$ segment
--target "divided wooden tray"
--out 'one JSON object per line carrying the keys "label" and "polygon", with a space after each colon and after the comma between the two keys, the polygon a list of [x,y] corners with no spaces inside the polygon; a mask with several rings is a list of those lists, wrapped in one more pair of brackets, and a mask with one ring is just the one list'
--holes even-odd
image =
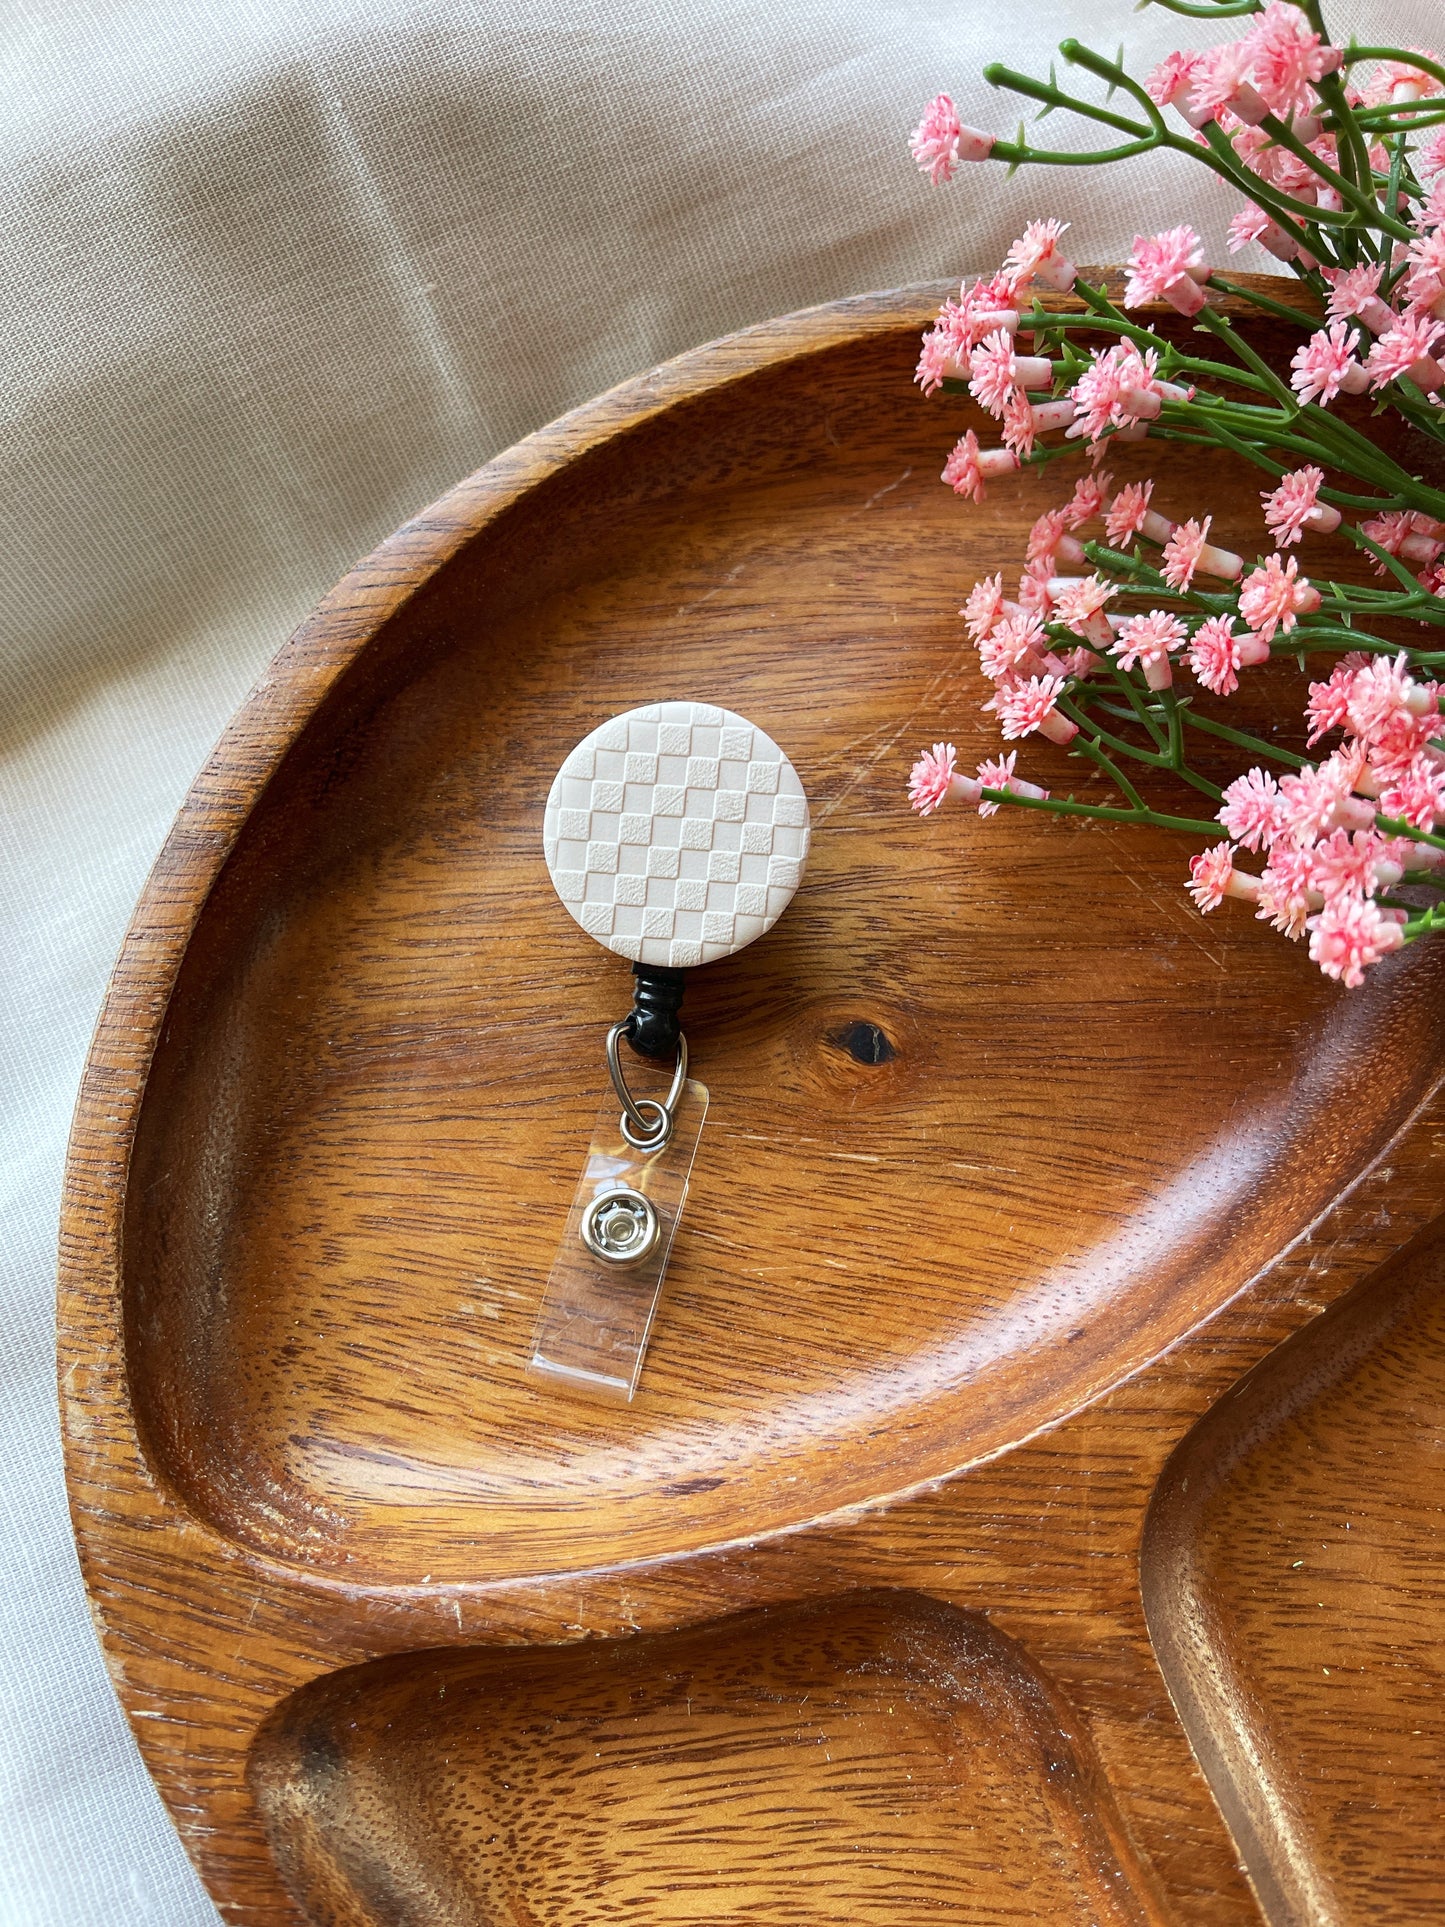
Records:
{"label": "divided wooden tray", "polygon": [[[62,1237],[61,1378],[75,1528],[110,1666],[148,1764],[225,1918],[250,1927],[603,1927],[603,1923],[1232,1922],[1439,1919],[1445,1894],[1440,1269],[1445,949],[1421,946],[1342,994],[1239,908],[1201,922],[1182,897],[1177,843],[1022,817],[910,819],[902,789],[916,747],[946,733],[970,764],[992,739],[955,608],[977,573],[1008,565],[1055,486],[1031,476],[968,512],[936,480],[968,404],[920,401],[908,378],[935,289],[816,309],[707,347],[600,399],[493,461],[359,564],[276,659],[198,780],[144,894],[107,998],[76,1115]],[[602,1085],[601,1030],[627,1006],[627,971],[581,937],[547,887],[539,833],[547,781],[570,745],[608,714],[673,693],[739,708],[786,746],[815,804],[810,875],[776,932],[689,989],[686,1026],[713,1105],[639,1398],[628,1410],[574,1402],[522,1376],[533,1318]],[[1210,473],[1222,534],[1259,546],[1255,479]],[[1193,458],[1146,447],[1165,507],[1198,505]],[[1083,780],[1044,745],[1029,770]]]}

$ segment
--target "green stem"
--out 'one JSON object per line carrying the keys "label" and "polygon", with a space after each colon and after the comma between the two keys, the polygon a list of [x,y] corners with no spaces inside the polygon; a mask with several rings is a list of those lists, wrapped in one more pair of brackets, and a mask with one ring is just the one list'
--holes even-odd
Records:
{"label": "green stem", "polygon": [[1262,10],[1263,0],[1218,0],[1217,5],[1210,0],[1144,0],[1144,4],[1156,5],[1171,13],[1189,18],[1212,19],[1249,15]]}
{"label": "green stem", "polygon": [[1137,718],[1161,752],[1167,749],[1167,738],[1155,719],[1147,702],[1141,698],[1132,678],[1120,668],[1113,657],[1105,655],[1102,660],[1113,681],[1121,688]]}
{"label": "green stem", "polygon": [[1012,792],[984,787],[981,793],[983,798],[992,802],[1061,815],[1071,815],[1135,825],[1145,824],[1206,837],[1217,837],[1221,832],[1217,821],[1204,821],[1169,815],[1146,807],[1142,810],[1076,803],[1072,800],[1023,797]]}
{"label": "green stem", "polygon": [[1079,704],[1076,691],[1074,698],[1061,696],[1057,705],[1060,712],[1082,730],[1086,730],[1117,753],[1139,761],[1153,768],[1167,768],[1172,767],[1167,753],[1144,750],[1100,727],[1095,718],[1090,715],[1086,706]]}
{"label": "green stem", "polygon": [[1139,811],[1145,811],[1148,807],[1135,787],[1102,748],[1097,738],[1091,741],[1080,735],[1071,746],[1071,752],[1088,757],[1113,781],[1131,804]]}
{"label": "green stem", "polygon": [[983,68],[983,77],[991,86],[1013,92],[1052,107],[1068,107],[1079,115],[1154,145],[1160,138],[1161,120],[1157,127],[1139,124],[1087,100],[1067,94],[1054,83],[1039,82],[996,61]]}
{"label": "green stem", "polygon": [[1060,43],[1059,52],[1068,64],[1082,67],[1107,83],[1111,91],[1117,89],[1129,94],[1144,111],[1152,127],[1162,136],[1167,132],[1166,124],[1159,108],[1146,91],[1120,64],[1096,53],[1075,38],[1069,37]]}
{"label": "green stem", "polygon": [[1422,831],[1402,819],[1393,818],[1377,812],[1375,820],[1376,827],[1386,835],[1406,838],[1445,851],[1445,837]]}
{"label": "green stem", "polygon": [[1194,728],[1257,755],[1281,762],[1292,768],[1299,769],[1309,766],[1307,758],[1271,745],[1252,735],[1198,714],[1190,705],[1182,705],[1182,710],[1186,721]]}
{"label": "green stem", "polygon": [[1215,272],[1211,274],[1209,285],[1226,294],[1245,300],[1265,312],[1294,323],[1311,332],[1320,328],[1322,318],[1317,315],[1313,316]]}
{"label": "green stem", "polygon": [[1445,86],[1445,67],[1430,58],[1415,51],[1389,47],[1369,46],[1361,47],[1353,44],[1345,51],[1344,66],[1349,67],[1368,60],[1395,62],[1416,69],[1432,76]]}
{"label": "green stem", "polygon": [[1382,211],[1372,195],[1368,195],[1343,175],[1324,162],[1296,137],[1288,126],[1272,113],[1266,115],[1261,125],[1273,141],[1307,166],[1347,202],[1371,225],[1382,225],[1386,231],[1406,240],[1412,238],[1412,230],[1388,213]]}
{"label": "green stem", "polygon": [[1226,345],[1246,367],[1250,369],[1283,406],[1293,409],[1297,407],[1296,399],[1290,387],[1279,378],[1254,348],[1241,337],[1225,317],[1206,305],[1200,310],[1196,324],[1205,327]]}

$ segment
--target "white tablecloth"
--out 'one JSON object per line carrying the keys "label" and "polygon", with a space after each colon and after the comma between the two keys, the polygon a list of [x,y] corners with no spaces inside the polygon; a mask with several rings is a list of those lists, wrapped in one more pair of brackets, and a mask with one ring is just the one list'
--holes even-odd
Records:
{"label": "white tablecloth", "polygon": [[[903,145],[924,100],[946,85],[977,123],[1012,130],[1019,110],[976,78],[988,57],[1046,73],[1051,46],[1070,30],[1150,58],[1198,30],[1124,0],[789,0],[126,0],[18,0],[0,15],[0,247],[4,258],[0,628],[0,1053],[0,1181],[6,1206],[0,1271],[0,1922],[76,1927],[215,1922],[118,1712],[88,1618],[66,1514],[53,1392],[53,1248],[64,1145],[75,1088],[103,986],[132,904],[195,768],[266,659],[334,579],[398,522],[502,446],[621,377],[736,326],[842,294],[993,264],[1028,214],[1071,217],[1077,259],[1118,259],[1136,228],[1193,218],[1218,250],[1232,201],[1188,162],[1042,175],[975,167],[947,192],[926,187]],[[1336,24],[1428,43],[1439,0],[1336,7]]]}

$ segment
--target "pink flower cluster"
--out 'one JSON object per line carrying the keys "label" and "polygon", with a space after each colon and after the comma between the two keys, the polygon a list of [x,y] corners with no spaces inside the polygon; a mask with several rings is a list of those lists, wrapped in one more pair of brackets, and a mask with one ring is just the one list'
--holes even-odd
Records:
{"label": "pink flower cluster", "polygon": [[1001,804],[982,795],[985,789],[1010,793],[1019,797],[1047,802],[1049,792],[1014,776],[1017,751],[979,764],[973,779],[955,771],[956,749],[952,744],[936,743],[913,764],[908,791],[913,807],[924,816],[936,811],[947,798],[975,805],[984,818],[997,812]]}
{"label": "pink flower cluster", "polygon": [[[1293,555],[1269,554],[1248,572],[1240,557],[1207,543],[1211,517],[1175,524],[1152,506],[1153,482],[1133,482],[1111,493],[1111,477],[1097,469],[1079,481],[1069,501],[1040,515],[1030,532],[1016,598],[1005,597],[1001,573],[979,580],[961,613],[993,692],[987,703],[1007,741],[1036,733],[1067,747],[1079,730],[1064,708],[1070,688],[1099,673],[1107,655],[1158,691],[1171,683],[1175,662],[1183,658],[1200,684],[1218,696],[1235,692],[1241,669],[1268,660],[1272,639],[1288,636],[1322,600]],[[1347,656],[1327,681],[1309,685],[1310,744],[1336,729],[1345,742],[1322,762],[1277,778],[1253,768],[1226,789],[1218,817],[1228,838],[1192,860],[1188,888],[1201,910],[1214,910],[1227,895],[1253,902],[1260,916],[1295,940],[1308,935],[1311,956],[1327,974],[1356,986],[1367,966],[1402,945],[1404,913],[1374,900],[1407,870],[1437,867],[1434,850],[1377,830],[1377,811],[1429,832],[1445,820],[1445,751],[1434,745],[1442,724],[1438,686],[1411,678],[1404,653],[1397,658]],[[1236,585],[1240,616],[1210,614],[1191,629],[1179,615],[1161,607],[1123,615],[1109,607],[1128,588],[1097,573],[1077,573],[1087,558],[1079,536],[1099,517],[1112,547],[1142,538],[1162,548],[1165,579],[1186,588],[1200,569]],[[975,803],[985,816],[997,808],[983,789],[1048,798],[1016,777],[1014,753],[966,778],[955,773],[953,747],[937,744],[914,765],[909,796],[924,815],[949,798]],[[1316,518],[1321,472],[1307,468],[1286,476],[1262,498],[1270,531],[1287,544],[1331,517]],[[1239,866],[1242,852],[1265,854],[1265,867],[1256,875]],[[1445,526],[1438,537],[1415,535],[1436,554],[1445,550]],[[1061,655],[1060,628],[1078,640]]]}
{"label": "pink flower cluster", "polygon": [[[1336,214],[1343,206],[1342,194],[1301,154],[1259,124],[1272,113],[1313,158],[1339,177],[1338,135],[1326,130],[1317,85],[1341,67],[1341,50],[1325,45],[1290,0],[1271,0],[1242,39],[1205,52],[1172,53],[1145,83],[1158,105],[1172,105],[1197,129],[1214,120],[1228,136],[1241,163],[1265,185],[1299,203]],[[1445,213],[1436,194],[1424,206],[1403,310],[1377,299],[1378,268],[1358,307],[1332,305],[1332,322],[1356,314],[1371,335],[1393,337],[1365,372],[1348,348],[1353,339],[1366,348],[1369,338],[1347,329],[1316,336],[1298,381],[1333,381],[1333,391],[1358,392],[1368,385],[1380,386],[1417,364],[1428,378],[1431,343],[1421,349],[1418,331],[1400,325],[1439,300],[1439,253],[1429,238]],[[1230,226],[1231,252],[1256,241],[1277,257],[1312,269],[1319,265],[1307,250],[1300,222],[1281,223],[1263,204],[1251,201],[1242,208]],[[1440,93],[1440,83],[1423,68],[1384,60],[1365,86],[1344,85],[1345,97],[1355,106],[1380,106]],[[1445,167],[1445,142],[1427,142],[1415,159],[1427,174]],[[1390,156],[1377,142],[1368,149],[1371,167],[1388,174]],[[1371,273],[1367,267],[1344,275],[1351,292]],[[1341,271],[1323,270],[1332,279]]]}
{"label": "pink flower cluster", "polygon": [[[945,379],[976,381],[991,398],[990,411],[1001,418],[1012,391],[1051,384],[1052,365],[1032,366],[1016,377],[1006,366],[1021,319],[1019,302],[1035,285],[1064,292],[1073,286],[1077,273],[1060,246],[1068,225],[1049,218],[1031,222],[1011,246],[1003,266],[995,273],[962,286],[958,300],[945,303],[932,329],[924,337],[916,378],[926,393],[933,393]],[[974,357],[988,346],[977,366]]]}
{"label": "pink flower cluster", "polygon": [[1173,106],[1197,129],[1216,119],[1225,125],[1256,127],[1271,113],[1286,121],[1310,114],[1316,103],[1313,90],[1318,82],[1341,66],[1340,50],[1323,44],[1320,35],[1309,28],[1300,10],[1288,0],[1270,0],[1242,38],[1203,52],[1177,52],[1167,57],[1148,77],[1146,89],[1159,106]]}
{"label": "pink flower cluster", "polygon": [[[1258,915],[1296,941],[1309,932],[1311,957],[1328,975],[1357,987],[1367,967],[1403,944],[1405,912],[1376,904],[1376,892],[1399,882],[1407,870],[1436,869],[1445,852],[1376,829],[1377,812],[1429,833],[1445,815],[1445,753],[1433,745],[1441,724],[1438,685],[1413,680],[1403,653],[1398,657],[1345,657],[1326,682],[1310,684],[1307,712],[1313,743],[1338,728],[1345,741],[1327,759],[1278,778],[1256,766],[1225,789],[1218,817],[1229,838],[1191,861],[1189,888],[1201,910],[1213,910],[1229,894],[1255,901]],[[1240,851],[1265,853],[1266,865],[1256,877],[1238,867]]]}
{"label": "pink flower cluster", "polygon": [[[984,705],[1007,743],[1036,735],[1094,758],[1130,801],[1129,809],[1056,802],[1015,774],[1016,751],[960,776],[952,744],[936,744],[913,765],[909,796],[922,815],[953,798],[992,815],[1004,795],[1045,808],[1161,822],[1110,758],[1127,753],[1157,767],[1165,758],[1121,739],[1135,717],[1158,746],[1199,724],[1246,746],[1251,740],[1167,693],[1182,669],[1214,697],[1233,696],[1243,673],[1279,654],[1355,646],[1350,611],[1424,606],[1332,581],[1324,598],[1301,566],[1304,541],[1340,532],[1371,464],[1351,469],[1348,432],[1319,415],[1343,396],[1375,396],[1410,416],[1422,396],[1445,408],[1445,128],[1413,127],[1405,173],[1396,150],[1340,106],[1402,108],[1445,92],[1445,83],[1408,56],[1362,61],[1329,43],[1297,0],[1265,0],[1237,38],[1205,51],[1172,53],[1147,79],[1151,100],[1182,115],[1205,149],[1228,141],[1252,197],[1230,225],[1230,252],[1255,241],[1305,274],[1328,308],[1290,361],[1297,434],[1270,441],[1238,412],[1234,428],[1278,480],[1258,497],[1271,549],[1252,563],[1212,538],[1215,517],[1203,511],[1176,522],[1155,505],[1151,479],[1114,484],[1100,466],[1107,450],[1160,433],[1237,448],[1209,404],[1168,374],[1199,374],[1199,365],[1082,290],[1092,314],[1077,331],[1039,320],[1036,290],[1071,291],[1077,278],[1058,219],[1032,220],[995,272],[964,284],[924,336],[916,376],[925,393],[962,386],[997,425],[995,447],[967,429],[949,455],[942,480],[976,503],[991,482],[1079,445],[1093,466],[1069,499],[1033,522],[1015,594],[1005,596],[1003,572],[977,582],[962,613],[991,692]],[[1445,830],[1445,729],[1438,685],[1412,674],[1406,654],[1345,656],[1326,681],[1309,684],[1309,747],[1319,758],[1277,776],[1255,766],[1227,786],[1217,816],[1226,835],[1191,860],[1187,889],[1202,912],[1241,898],[1346,986],[1429,925],[1391,900],[1394,885],[1430,872],[1445,889]],[[1412,471],[1347,533],[1387,577],[1410,571],[1428,596],[1445,598],[1445,522],[1399,503],[1439,503]],[[1210,305],[1213,273],[1198,232],[1186,223],[1134,238],[1121,306],[1165,305],[1219,334],[1228,330]],[[951,99],[938,96],[911,139],[916,162],[936,183],[994,150],[993,138],[962,126]],[[1333,238],[1357,220],[1363,154],[1399,237],[1388,259],[1368,259]],[[1319,458],[1286,472],[1277,458],[1289,446]],[[1003,158],[1029,157],[1022,133]],[[1336,730],[1342,740],[1328,754],[1314,747]],[[1326,478],[1341,448],[1344,479]]]}
{"label": "pink flower cluster", "polygon": [[[1100,666],[1100,654],[1112,654],[1124,670],[1140,668],[1149,687],[1162,690],[1173,681],[1172,659],[1186,654],[1195,677],[1216,695],[1231,695],[1238,686],[1238,671],[1267,661],[1274,638],[1292,633],[1300,617],[1318,610],[1322,599],[1293,556],[1268,555],[1249,573],[1241,556],[1208,541],[1212,516],[1176,524],[1152,507],[1153,481],[1129,483],[1110,496],[1110,475],[1098,469],[1077,484],[1071,500],[1037,518],[1030,532],[1016,599],[1004,600],[1000,576],[979,582],[963,612],[986,675],[997,684],[1012,676],[1085,678]],[[1107,609],[1121,587],[1097,574],[1076,574],[1088,560],[1077,533],[1102,514],[1107,544],[1118,549],[1140,536],[1162,548],[1161,573],[1171,588],[1184,591],[1200,573],[1237,586],[1242,629],[1231,614],[1210,615],[1191,632],[1177,614],[1159,608],[1126,614]],[[1061,743],[1072,738],[1074,727],[1044,707],[1037,720],[1018,727],[1029,714],[1006,694],[990,703],[1011,735],[1039,729]],[[1301,484],[1289,476],[1266,504],[1266,515],[1284,527],[1297,520],[1307,524],[1315,485],[1307,474]],[[1065,627],[1079,642],[1063,658],[1053,651],[1047,624]],[[1033,697],[1034,703],[1066,693],[1050,686]]]}
{"label": "pink flower cluster", "polygon": [[1384,264],[1372,264],[1347,270],[1325,268],[1321,272],[1330,286],[1328,325],[1312,334],[1293,356],[1291,382],[1303,402],[1331,403],[1339,393],[1354,394],[1381,389],[1402,377],[1432,396],[1445,388],[1445,368],[1433,352],[1445,337],[1445,229],[1440,225],[1445,207],[1435,195],[1417,214],[1417,230],[1405,253],[1414,266],[1396,286],[1394,306],[1379,296]]}
{"label": "pink flower cluster", "polygon": [[[997,272],[962,286],[958,299],[947,301],[923,341],[915,378],[926,393],[934,393],[945,380],[965,381],[973,397],[1000,423],[1003,449],[982,451],[972,430],[960,442],[943,477],[960,492],[980,501],[987,478],[1008,472],[1033,453],[1037,436],[1062,428],[1067,439],[1084,440],[1097,457],[1105,439],[1142,440],[1169,400],[1190,400],[1194,391],[1158,377],[1158,352],[1127,340],[1093,351],[1087,368],[1064,394],[1053,395],[1054,365],[1047,357],[1018,352],[1022,301],[1033,287],[1066,291],[1074,285],[1076,270],[1061,248],[1066,225],[1049,218],[1030,222]],[[1191,315],[1203,305],[1209,273],[1197,233],[1185,226],[1136,240],[1124,304],[1139,305],[1162,298]]]}

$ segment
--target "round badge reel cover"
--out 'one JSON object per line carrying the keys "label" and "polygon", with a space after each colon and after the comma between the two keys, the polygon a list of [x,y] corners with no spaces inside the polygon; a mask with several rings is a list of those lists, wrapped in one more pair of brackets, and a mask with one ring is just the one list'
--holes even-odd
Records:
{"label": "round badge reel cover", "polygon": [[545,860],[561,902],[585,932],[633,964],[678,971],[729,957],[766,932],[792,900],[806,862],[810,836],[808,802],[793,764],[765,732],[733,712],[696,701],[653,703],[608,720],[576,746],[557,773],[545,808]]}

